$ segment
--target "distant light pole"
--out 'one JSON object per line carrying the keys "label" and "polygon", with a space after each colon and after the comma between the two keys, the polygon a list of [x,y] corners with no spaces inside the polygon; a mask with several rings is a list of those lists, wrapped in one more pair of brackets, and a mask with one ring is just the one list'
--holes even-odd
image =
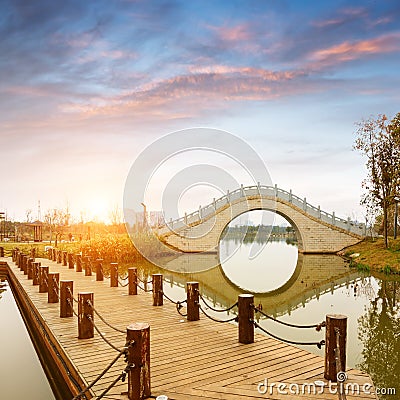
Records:
{"label": "distant light pole", "polygon": [[142,205],[144,210],[143,213],[143,231],[145,228],[146,222],[146,218],[147,214],[146,205],[143,203],[140,204]]}
{"label": "distant light pole", "polygon": [[0,212],[0,241],[3,241],[5,234],[5,212]]}
{"label": "distant light pole", "polygon": [[394,222],[394,239],[398,238],[397,237],[397,229],[398,211],[398,204],[400,200],[400,198],[399,197],[395,197],[395,205]]}

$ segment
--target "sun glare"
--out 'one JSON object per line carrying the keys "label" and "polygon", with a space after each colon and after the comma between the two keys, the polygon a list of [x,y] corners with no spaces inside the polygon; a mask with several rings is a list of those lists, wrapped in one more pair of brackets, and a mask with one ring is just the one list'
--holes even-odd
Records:
{"label": "sun glare", "polygon": [[97,199],[92,199],[92,200],[89,204],[89,209],[88,207],[89,214],[91,217],[91,219],[106,222],[109,218],[109,208],[106,201],[100,198],[95,198]]}

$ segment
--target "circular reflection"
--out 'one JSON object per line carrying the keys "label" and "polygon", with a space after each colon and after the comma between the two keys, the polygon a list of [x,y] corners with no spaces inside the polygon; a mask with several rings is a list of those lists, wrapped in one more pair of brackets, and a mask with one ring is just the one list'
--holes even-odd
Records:
{"label": "circular reflection", "polygon": [[[250,226],[249,234],[238,248],[235,242],[235,236],[242,228],[240,216],[232,221],[228,226],[222,239],[219,246],[219,253],[222,270],[228,280],[238,287],[246,291],[257,293],[266,293],[277,289],[283,286],[291,277],[295,273],[298,257],[298,250],[296,245],[294,233],[291,233],[290,225],[284,218],[277,215],[275,216],[274,225],[269,227],[261,226],[261,229],[269,234],[258,234],[259,245],[261,250],[256,257],[250,257],[251,248],[254,244],[251,233],[257,229],[257,221],[261,220],[261,213],[272,213],[268,211],[252,211],[246,213]],[[261,241],[265,238],[266,243]]]}

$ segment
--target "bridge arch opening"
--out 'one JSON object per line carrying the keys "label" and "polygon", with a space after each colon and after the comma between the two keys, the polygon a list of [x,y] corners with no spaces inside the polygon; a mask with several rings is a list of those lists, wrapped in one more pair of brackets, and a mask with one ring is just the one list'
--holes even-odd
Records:
{"label": "bridge arch opening", "polygon": [[298,265],[298,245],[302,243],[299,230],[288,218],[270,210],[255,209],[243,213],[232,219],[225,227],[220,237],[218,251],[219,258],[222,270],[226,278],[241,289],[257,293],[265,293],[276,290],[285,285],[291,278],[295,272]]}

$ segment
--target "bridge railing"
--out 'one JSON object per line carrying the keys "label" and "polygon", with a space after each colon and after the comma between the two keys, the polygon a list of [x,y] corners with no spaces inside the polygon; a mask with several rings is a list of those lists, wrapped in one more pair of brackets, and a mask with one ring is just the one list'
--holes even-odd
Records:
{"label": "bridge railing", "polygon": [[241,199],[256,195],[272,197],[288,202],[300,209],[307,214],[324,222],[338,227],[352,233],[362,235],[366,234],[365,224],[352,221],[348,218],[347,220],[336,216],[334,212],[331,213],[321,210],[320,206],[316,207],[307,202],[306,198],[301,198],[290,191],[283,190],[275,186],[257,185],[244,187],[243,185],[239,188],[231,192],[229,191],[224,195],[217,199],[213,199],[213,202],[195,211],[177,219],[171,220],[166,224],[159,226],[159,234],[167,233],[170,229],[175,230],[183,229],[193,224],[199,223],[203,220],[215,215],[219,211],[228,204],[232,203]]}

